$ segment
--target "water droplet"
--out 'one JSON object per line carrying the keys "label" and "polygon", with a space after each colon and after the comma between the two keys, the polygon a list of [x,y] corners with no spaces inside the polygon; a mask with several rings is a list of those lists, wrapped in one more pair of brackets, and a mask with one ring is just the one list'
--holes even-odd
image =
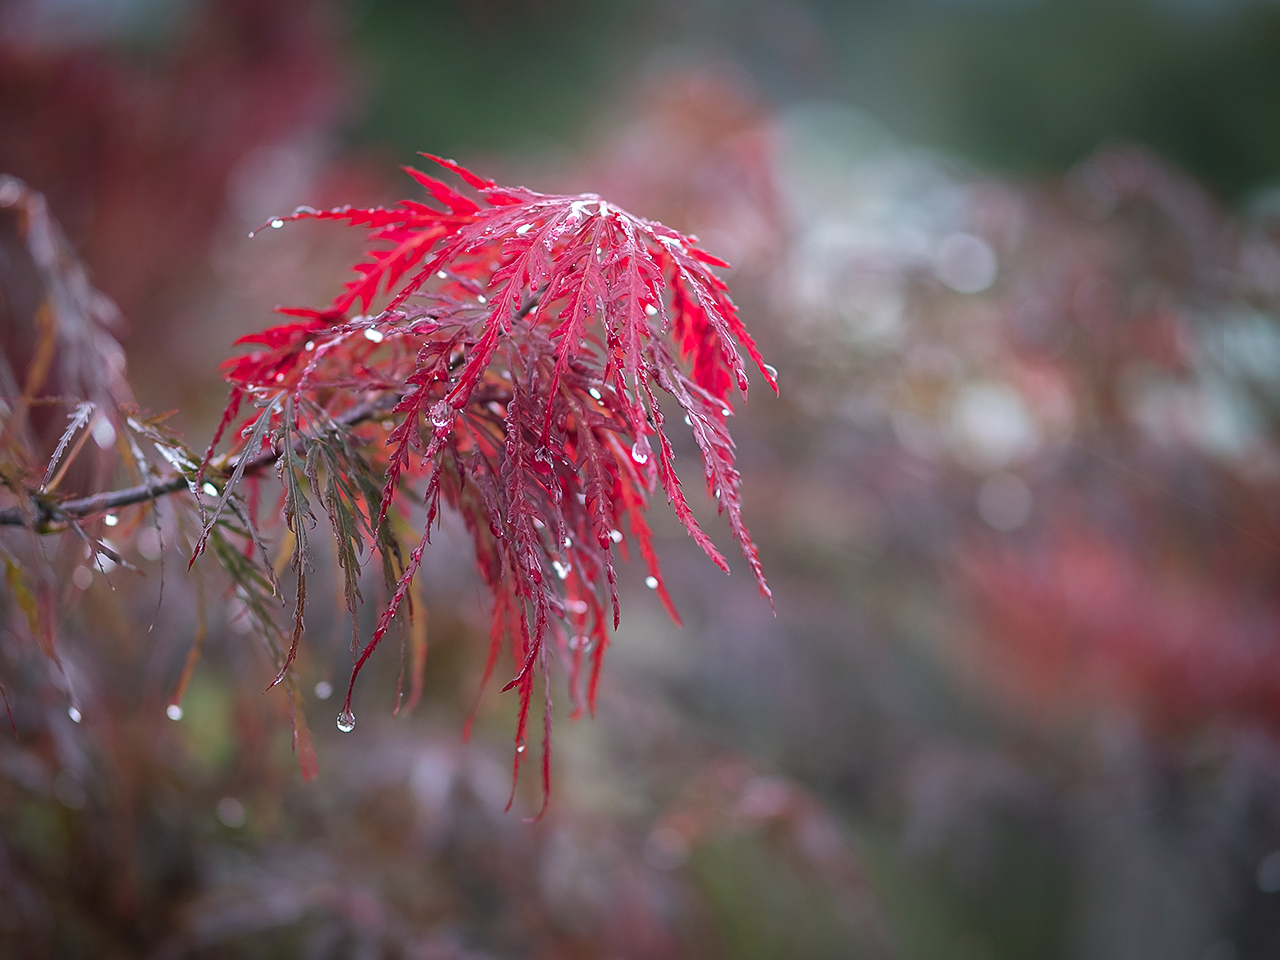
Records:
{"label": "water droplet", "polygon": [[526,233],[532,228],[532,224],[523,224],[515,229],[515,233],[520,236],[522,236]]}
{"label": "water droplet", "polygon": [[536,529],[542,530],[546,527],[543,521],[535,517],[532,522]]}
{"label": "water droplet", "polygon": [[723,407],[721,412],[723,416],[727,417],[732,415],[733,411],[728,407]]}
{"label": "water droplet", "polygon": [[584,635],[575,635],[570,640],[569,645],[572,650],[579,651],[585,651],[589,649],[591,645],[591,637]]}
{"label": "water droplet", "polygon": [[374,343],[379,343],[383,341],[384,337],[383,333],[374,328],[368,328],[364,330],[364,337],[368,340]]}
{"label": "water droplet", "polygon": [[315,685],[314,691],[317,698],[323,700],[327,700],[332,694],[333,688],[330,682],[322,680]]}
{"label": "water droplet", "polygon": [[598,389],[593,387],[589,391],[590,395],[595,399],[598,400],[602,399],[602,394]]}
{"label": "water droplet", "polygon": [[443,270],[439,270],[437,273],[437,277],[441,279],[448,279],[448,274]]}
{"label": "water droplet", "polygon": [[348,733],[354,730],[356,723],[355,715],[349,710],[344,710],[336,717],[336,724],[339,731]]}
{"label": "water droplet", "polygon": [[116,431],[110,420],[104,415],[100,415],[94,421],[90,430],[95,443],[100,449],[107,450],[114,445],[116,438]]}
{"label": "water droplet", "polygon": [[563,541],[563,546],[567,548],[573,546],[573,541],[571,537],[566,535]]}
{"label": "water droplet", "polygon": [[571,564],[563,563],[559,561],[553,561],[552,566],[558,578],[562,580],[566,579],[572,568]]}
{"label": "water droplet", "polygon": [[646,463],[649,458],[650,450],[647,440],[642,437],[634,443],[631,451],[631,455],[634,461],[640,464]]}
{"label": "water droplet", "polygon": [[283,373],[277,373],[275,377],[276,382],[282,382],[285,378]]}
{"label": "water droplet", "polygon": [[284,224],[284,220],[278,218],[272,220],[270,224],[271,228],[277,229],[282,228]]}
{"label": "water droplet", "polygon": [[205,494],[209,496],[218,496],[218,489],[211,483],[207,482],[203,484],[202,489]]}
{"label": "water droplet", "polygon": [[692,421],[689,415],[686,414],[683,419],[686,425],[692,425]]}
{"label": "water droplet", "polygon": [[117,525],[119,521],[118,517],[113,514],[108,514],[103,518],[105,526],[112,527]]}
{"label": "water droplet", "polygon": [[659,582],[656,577],[650,575],[645,578],[645,585],[650,589],[657,589]]}
{"label": "water droplet", "polygon": [[68,717],[75,723],[80,723],[82,719],[82,715],[79,709],[72,705],[68,710]]}
{"label": "water droplet", "polygon": [[305,343],[305,350],[310,352],[315,350],[315,342],[310,340]]}
{"label": "water droplet", "polygon": [[524,753],[527,747],[523,744],[520,744],[517,748],[517,753]]}
{"label": "water droplet", "polygon": [[166,708],[166,714],[169,719],[173,721],[179,721],[183,718],[184,712],[182,707],[175,703],[171,703]]}
{"label": "water droplet", "polygon": [[216,809],[217,818],[225,825],[234,829],[244,825],[246,818],[246,812],[243,804],[235,798],[225,797],[218,802]]}
{"label": "water droplet", "polygon": [[614,544],[621,543],[624,537],[621,531],[613,528],[608,535]]}
{"label": "water droplet", "polygon": [[776,381],[778,374],[777,368],[767,363],[763,365],[764,370]]}
{"label": "water droplet", "polygon": [[477,295],[477,299],[480,304],[485,304],[488,300],[482,295]]}
{"label": "water droplet", "polygon": [[651,304],[649,304],[644,307],[646,315],[651,317],[656,315],[659,311]]}
{"label": "water droplet", "polygon": [[455,417],[454,407],[445,400],[440,400],[431,408],[430,417],[432,423],[436,428],[441,429],[449,426],[453,421]]}

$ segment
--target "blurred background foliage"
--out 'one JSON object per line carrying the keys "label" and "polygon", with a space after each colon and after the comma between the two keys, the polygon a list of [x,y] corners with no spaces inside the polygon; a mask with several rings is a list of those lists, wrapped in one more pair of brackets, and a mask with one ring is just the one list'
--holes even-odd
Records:
{"label": "blurred background foliage", "polygon": [[[539,190],[590,190],[688,231],[735,264],[729,282],[783,384],[778,401],[756,392],[734,419],[750,522],[778,602],[776,620],[740,573],[723,580],[659,509],[653,519],[684,629],[674,629],[631,569],[596,720],[558,726],[553,812],[531,826],[532,793],[504,816],[513,703],[487,692],[473,743],[459,743],[481,671],[484,623],[464,538],[447,524],[423,565],[430,649],[424,700],[413,718],[390,717],[398,663],[382,656],[357,692],[358,731],[340,736],[327,695],[350,667],[340,598],[327,618],[321,573],[300,671],[322,775],[305,785],[290,754],[288,707],[245,615],[214,570],[182,574],[182,510],[163,509],[164,600],[157,611],[159,544],[137,515],[95,529],[147,575],[91,571],[80,544],[0,537],[10,567],[0,664],[17,738],[0,746],[0,952],[19,957],[533,957],[1270,958],[1280,953],[1280,178],[1280,5],[1263,0],[916,0],[865,2],[409,0],[25,0],[0,9],[0,168],[43,192],[72,249],[128,322],[85,308],[85,325],[121,336],[129,379],[61,383],[165,411],[197,448],[211,433],[224,397],[215,365],[278,304],[322,304],[357,254],[353,239],[307,224],[247,240],[246,231],[296,204],[387,202],[407,193],[393,170],[423,148]],[[9,201],[1,211],[6,404],[31,363],[38,308],[66,278],[37,270]],[[19,590],[23,570],[43,584],[63,670],[50,669]],[[164,713],[204,610],[208,635],[178,723]],[[33,407],[21,427],[34,462],[62,432],[60,414]],[[87,493],[122,478],[103,463],[67,476],[65,490]]]}

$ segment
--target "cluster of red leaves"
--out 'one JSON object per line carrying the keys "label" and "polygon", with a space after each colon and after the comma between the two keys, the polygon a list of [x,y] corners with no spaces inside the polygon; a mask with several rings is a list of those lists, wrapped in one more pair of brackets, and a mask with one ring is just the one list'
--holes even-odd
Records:
{"label": "cluster of red leaves", "polygon": [[[270,445],[278,452],[299,581],[299,604],[293,643],[280,672],[288,670],[300,633],[308,507],[303,484],[321,500],[341,545],[385,529],[388,511],[412,488],[426,506],[421,538],[408,554],[373,634],[357,655],[339,725],[354,723],[349,703],[356,676],[387,631],[409,590],[443,501],[460,514],[473,538],[478,567],[494,598],[486,682],[508,640],[517,672],[505,688],[519,691],[515,770],[523,758],[537,668],[544,677],[543,782],[549,788],[550,652],[566,659],[575,716],[593,708],[610,615],[615,629],[620,618],[613,553],[633,541],[665,606],[678,619],[664,584],[644,511],[659,486],[689,533],[719,568],[729,570],[725,559],[696,521],[681,487],[657,387],[678,405],[701,453],[704,479],[765,596],[769,595],[755,548],[742,519],[733,443],[726,426],[734,386],[746,397],[748,379],[739,343],[776,392],[776,372],[763,362],[720,278],[709,269],[728,265],[698,248],[696,239],[627,213],[595,195],[554,196],[500,186],[453,163],[432,157],[480,194],[478,200],[416,170],[406,169],[434,202],[402,201],[394,208],[298,210],[289,219],[335,220],[369,229],[374,248],[327,310],[284,309],[294,320],[244,339],[260,348],[226,364],[233,391],[222,425],[237,424],[240,449],[254,456]],[[385,472],[380,499],[357,508],[354,486],[332,494],[321,491],[314,445],[334,445],[365,406],[388,396],[396,401],[384,419],[355,428],[352,437]],[[349,603],[354,610],[356,550],[345,551]],[[351,316],[387,294],[391,297],[380,313]],[[238,411],[248,397],[261,411],[241,424]],[[324,460],[326,474],[342,473],[338,460]],[[228,482],[215,518],[235,483]],[[589,663],[585,695],[579,679]]]}
{"label": "cluster of red leaves", "polygon": [[1280,652],[1275,641],[1280,615],[1274,596],[1260,597],[1244,583],[1212,583],[1179,571],[1161,570],[1084,525],[1061,529],[1031,550],[970,550],[961,565],[970,595],[975,600],[986,643],[984,672],[1033,715],[1064,719],[1085,709],[1111,708],[1129,712],[1154,734],[1184,734],[1210,722],[1275,729],[1280,727]]}

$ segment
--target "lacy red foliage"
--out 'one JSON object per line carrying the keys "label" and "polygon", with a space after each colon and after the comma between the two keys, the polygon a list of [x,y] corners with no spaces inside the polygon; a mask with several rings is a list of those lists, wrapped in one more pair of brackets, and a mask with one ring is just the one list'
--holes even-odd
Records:
{"label": "lacy red foliage", "polygon": [[[357,655],[339,725],[355,722],[349,706],[356,676],[388,630],[410,587],[443,501],[462,517],[473,539],[478,568],[494,598],[486,679],[494,672],[503,644],[509,641],[517,672],[504,689],[518,690],[516,773],[523,758],[537,668],[542,668],[546,701],[543,741],[544,790],[550,778],[550,650],[566,660],[574,715],[593,709],[609,623],[620,619],[613,552],[635,543],[661,600],[676,620],[643,511],[659,486],[687,530],[716,565],[728,572],[727,561],[694,519],[677,474],[657,387],[678,405],[701,453],[704,478],[765,597],[769,595],[757,553],[743,522],[734,449],[726,424],[735,385],[745,399],[749,382],[739,344],[776,392],[776,377],[743,327],[725,284],[709,268],[728,266],[698,247],[697,239],[627,213],[595,195],[554,196],[499,186],[449,161],[431,157],[479,193],[476,200],[417,170],[407,169],[433,202],[401,201],[395,208],[298,210],[289,219],[335,220],[371,230],[372,248],[353,279],[326,310],[288,309],[291,321],[243,340],[263,348],[226,363],[233,390],[222,426],[237,423],[242,400],[252,398],[258,412],[238,426],[237,444],[254,456],[270,443],[278,453],[301,596],[305,593],[307,488],[328,512],[348,576],[348,603],[354,613],[361,529],[374,540],[412,488],[426,508],[420,539],[394,577],[393,591],[372,635]],[[384,470],[379,494],[357,505],[356,447]],[[350,425],[376,410],[387,411],[351,431],[351,449],[332,457]],[[301,629],[301,602],[281,677],[292,660]],[[235,485],[232,476],[206,528],[207,535]],[[382,312],[350,316],[352,310],[368,311],[380,296],[391,297]],[[321,471],[342,487],[321,489]]]}

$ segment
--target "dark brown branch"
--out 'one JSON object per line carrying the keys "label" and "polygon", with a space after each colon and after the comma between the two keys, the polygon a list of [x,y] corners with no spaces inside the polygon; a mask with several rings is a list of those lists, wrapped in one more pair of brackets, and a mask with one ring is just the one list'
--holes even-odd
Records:
{"label": "dark brown branch", "polygon": [[[20,506],[0,510],[0,526],[31,526],[39,531],[51,523],[84,517],[145,502],[187,489],[189,480],[183,474],[174,472],[151,480],[141,485],[60,502],[47,499],[33,490],[29,495],[36,512],[35,517],[25,516]],[[400,400],[400,395],[388,393],[374,401],[356,405],[334,420],[340,426],[351,427],[387,412]],[[280,453],[273,449],[254,455],[245,465],[245,474],[254,473],[276,462]],[[223,462],[215,464],[219,471],[235,470],[239,458],[221,458]],[[299,447],[305,438],[298,438]]]}

